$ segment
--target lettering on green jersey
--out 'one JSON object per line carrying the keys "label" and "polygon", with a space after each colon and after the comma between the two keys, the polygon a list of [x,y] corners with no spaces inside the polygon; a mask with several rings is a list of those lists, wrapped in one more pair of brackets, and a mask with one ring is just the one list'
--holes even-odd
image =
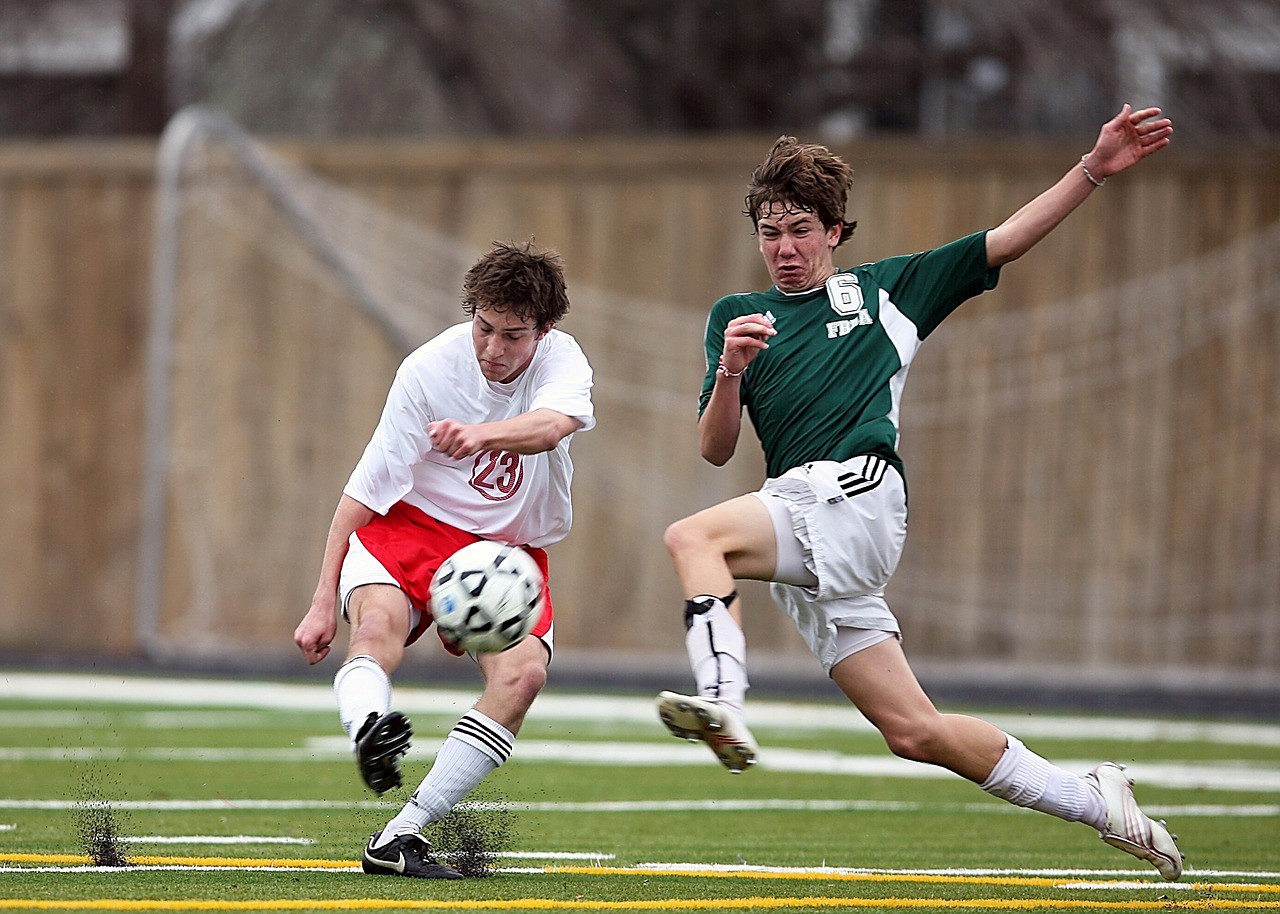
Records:
{"label": "lettering on green jersey", "polygon": [[856,275],[849,273],[837,273],[826,282],[829,303],[834,311],[845,318],[827,323],[826,328],[829,339],[845,336],[858,327],[871,325],[874,321],[866,308],[861,288]]}

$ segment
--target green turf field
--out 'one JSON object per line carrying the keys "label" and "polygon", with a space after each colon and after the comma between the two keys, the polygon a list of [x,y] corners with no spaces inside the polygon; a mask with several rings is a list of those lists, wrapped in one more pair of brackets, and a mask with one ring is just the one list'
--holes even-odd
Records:
{"label": "green turf field", "polygon": [[[751,703],[752,724],[762,749],[760,766],[737,777],[722,770],[705,747],[673,741],[653,716],[648,695],[590,695],[550,689],[538,700],[510,762],[492,776],[438,844],[478,839],[492,855],[472,853],[472,864],[493,870],[489,877],[438,883],[362,875],[357,862],[363,842],[399,807],[408,790],[377,800],[362,787],[336,720],[328,681],[308,685],[111,677],[43,677],[14,672],[0,677],[0,911],[433,911],[877,911],[1280,910],[1280,725],[1058,716],[1017,712],[983,714],[1046,756],[1080,772],[1106,758],[1130,764],[1141,802],[1178,832],[1189,866],[1181,884],[1163,883],[1152,869],[1102,843],[1091,829],[1008,806],[954,776],[893,758],[852,709],[840,704]],[[406,787],[417,786],[440,740],[474,696],[470,690],[398,689],[395,704],[412,718],[417,735],[407,763]],[[122,855],[128,866],[96,866],[105,849]]]}

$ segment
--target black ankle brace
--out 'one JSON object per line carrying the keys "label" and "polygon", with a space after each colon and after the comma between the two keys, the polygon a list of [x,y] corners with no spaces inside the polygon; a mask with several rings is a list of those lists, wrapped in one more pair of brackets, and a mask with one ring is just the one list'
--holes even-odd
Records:
{"label": "black ankle brace", "polygon": [[735,590],[726,596],[718,597],[709,594],[701,595],[685,601],[684,618],[686,631],[691,628],[695,616],[704,614],[713,608],[718,601],[727,609],[738,596],[738,592]]}

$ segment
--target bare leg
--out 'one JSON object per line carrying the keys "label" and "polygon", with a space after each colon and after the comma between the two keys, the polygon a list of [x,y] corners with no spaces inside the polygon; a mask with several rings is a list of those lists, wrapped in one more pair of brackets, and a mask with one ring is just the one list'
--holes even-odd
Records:
{"label": "bare leg", "polygon": [[397,669],[404,655],[404,642],[409,629],[409,603],[403,592],[396,587],[382,584],[369,584],[353,591],[349,606],[351,632],[346,661],[335,674],[334,685],[340,719],[344,728],[353,739],[370,714],[381,716],[389,711],[391,696],[390,675]]}
{"label": "bare leg", "polygon": [[889,639],[848,657],[832,669],[831,678],[880,732],[895,755],[944,767],[978,784],[985,782],[1006,750],[1007,738],[1003,731],[978,718],[938,712],[915,677],[897,640]]}
{"label": "bare leg", "polygon": [[546,648],[539,639],[530,636],[514,648],[500,653],[479,655],[479,663],[486,680],[484,691],[474,707],[457,722],[442,745],[430,770],[409,801],[383,830],[384,841],[398,834],[415,833],[428,824],[444,817],[460,801],[474,790],[488,774],[506,761],[513,749],[516,736],[532,703],[546,683],[548,659]]}
{"label": "bare leg", "polygon": [[748,684],[745,659],[746,643],[743,631],[741,602],[736,599],[735,581],[739,578],[767,578],[774,570],[776,548],[772,522],[767,509],[755,497],[743,496],[705,510],[669,526],[664,538],[685,595],[686,645],[699,696],[714,700],[741,715]]}
{"label": "bare leg", "polygon": [[[703,594],[723,595],[732,592],[736,579],[771,580],[776,564],[776,543],[772,522],[767,508],[754,496],[740,496],[676,522],[667,529],[664,539],[686,599]],[[733,613],[740,620],[740,609]]]}
{"label": "bare leg", "polygon": [[405,649],[405,640],[409,632],[410,611],[408,599],[398,587],[385,584],[367,584],[352,591],[348,609],[351,631],[347,656],[348,660],[361,655],[373,657],[388,675],[393,674],[402,661]]}
{"label": "bare leg", "polygon": [[531,705],[546,683],[549,658],[546,648],[538,638],[529,636],[515,647],[503,652],[479,655],[479,664],[485,677],[485,688],[474,708],[514,734],[518,732]]}
{"label": "bare leg", "polygon": [[925,694],[908,665],[897,639],[884,641],[848,657],[833,668],[832,677],[851,700],[881,732],[892,751],[901,757],[944,767],[978,784],[985,791],[1018,806],[1035,809],[1069,821],[1082,821],[1102,830],[1107,822],[1107,806],[1095,784],[1044,759],[1023,745],[1020,741],[981,719],[962,715],[939,713]]}
{"label": "bare leg", "polygon": [[735,581],[740,578],[768,580],[776,563],[776,542],[769,510],[753,496],[738,497],[670,525],[664,538],[685,595],[686,647],[697,688],[695,697],[667,691],[658,696],[658,715],[675,737],[705,741],[729,771],[740,772],[756,762],[756,742],[741,720],[748,683],[741,603],[736,597]]}

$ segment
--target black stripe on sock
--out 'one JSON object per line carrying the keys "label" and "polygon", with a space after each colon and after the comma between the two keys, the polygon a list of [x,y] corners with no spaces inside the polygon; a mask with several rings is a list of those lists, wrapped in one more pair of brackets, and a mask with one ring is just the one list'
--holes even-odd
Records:
{"label": "black stripe on sock", "polygon": [[509,758],[512,748],[502,736],[473,718],[469,717],[461,718],[453,729],[455,735],[468,737],[477,741],[490,749],[494,755],[499,756],[501,760],[500,764]]}
{"label": "black stripe on sock", "polygon": [[720,659],[721,653],[716,648],[711,625],[709,623],[705,626],[708,636],[709,648],[715,663],[716,675],[715,674],[714,696],[718,698],[720,695],[720,686],[722,679],[722,667]]}

